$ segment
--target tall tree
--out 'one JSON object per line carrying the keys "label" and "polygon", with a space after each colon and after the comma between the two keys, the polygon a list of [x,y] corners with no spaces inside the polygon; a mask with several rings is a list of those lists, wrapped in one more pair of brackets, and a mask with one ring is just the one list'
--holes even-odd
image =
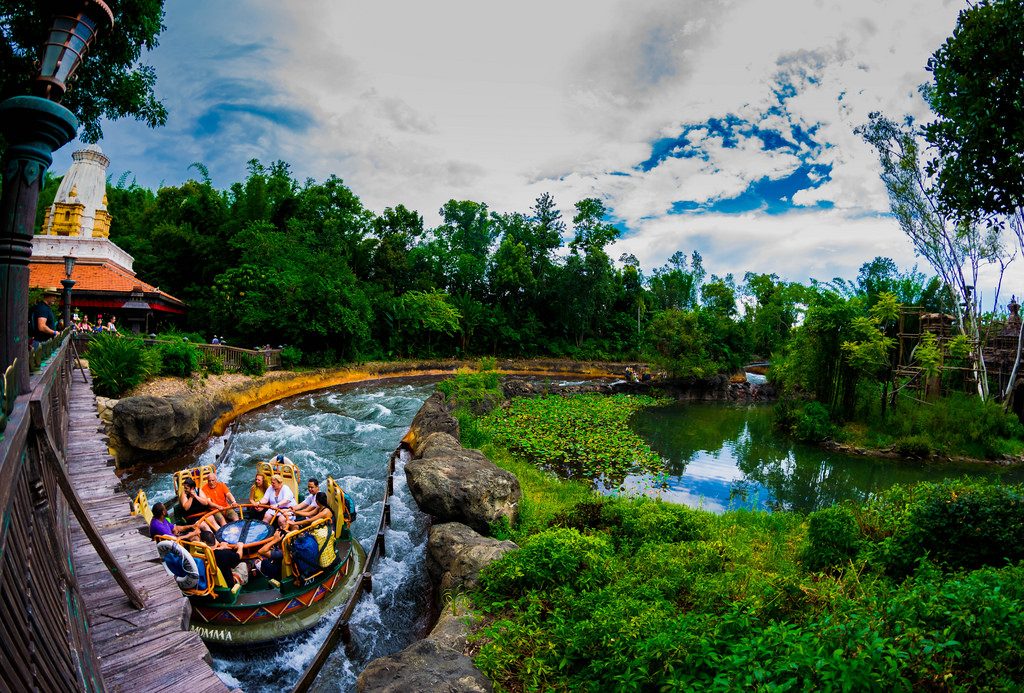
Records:
{"label": "tall tree", "polygon": [[1024,0],[980,0],[961,12],[953,33],[928,61],[928,70],[933,74],[933,82],[923,90],[937,118],[925,127],[925,137],[938,153],[929,164],[929,172],[937,178],[940,199],[946,211],[963,218],[1000,215],[1016,219],[1016,227],[1020,231],[1024,204],[1024,37]]}
{"label": "tall tree", "polygon": [[916,253],[925,258],[939,277],[954,291],[958,299],[954,304],[958,325],[975,345],[974,358],[980,397],[988,398],[987,373],[981,343],[980,315],[974,293],[982,267],[997,264],[1005,266],[1000,260],[1005,254],[997,229],[984,230],[970,220],[951,217],[939,204],[933,183],[922,166],[920,145],[911,119],[900,125],[877,113],[873,113],[869,123],[857,130],[878,152],[882,169],[881,177],[889,195],[891,211],[910,240]]}

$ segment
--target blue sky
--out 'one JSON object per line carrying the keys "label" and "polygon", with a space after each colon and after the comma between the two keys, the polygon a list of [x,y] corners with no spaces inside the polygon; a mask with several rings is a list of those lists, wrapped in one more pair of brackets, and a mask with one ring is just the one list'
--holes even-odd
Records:
{"label": "blue sky", "polygon": [[[611,254],[634,253],[650,271],[678,250],[700,252],[712,273],[774,272],[793,280],[855,275],[859,264],[884,254],[907,266],[916,261],[897,224],[887,215],[888,205],[872,151],[852,132],[872,111],[928,117],[916,88],[928,79],[925,62],[953,28],[961,3],[941,0],[849,1],[835,0],[600,0],[500,4],[463,1],[361,3],[241,1],[232,2],[169,2],[160,46],[143,58],[158,69],[158,93],[171,111],[167,126],[155,131],[130,121],[107,123],[103,142],[115,181],[125,170],[143,185],[178,184],[195,174],[191,162],[204,162],[218,188],[244,178],[247,160],[286,160],[299,180],[338,174],[373,210],[400,203],[418,209],[432,224],[442,203],[451,198],[479,200],[498,211],[527,210],[539,194],[550,191],[569,218],[576,199],[601,196],[625,232]],[[72,145],[55,156],[55,171],[67,168]]]}

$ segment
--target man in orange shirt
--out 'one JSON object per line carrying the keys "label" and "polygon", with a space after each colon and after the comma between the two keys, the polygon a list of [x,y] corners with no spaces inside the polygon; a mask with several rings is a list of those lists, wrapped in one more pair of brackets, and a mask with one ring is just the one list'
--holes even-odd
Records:
{"label": "man in orange shirt", "polygon": [[207,499],[213,508],[220,510],[216,516],[222,523],[236,521],[238,516],[234,509],[227,506],[236,504],[236,500],[226,484],[219,482],[215,472],[211,471],[207,477],[206,482],[201,491],[201,496]]}

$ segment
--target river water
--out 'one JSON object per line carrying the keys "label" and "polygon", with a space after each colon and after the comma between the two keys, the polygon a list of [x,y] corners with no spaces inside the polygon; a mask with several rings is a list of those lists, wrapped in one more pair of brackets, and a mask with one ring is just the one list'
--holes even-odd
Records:
{"label": "river water", "polygon": [[774,433],[771,405],[739,405],[704,403],[681,403],[639,411],[630,424],[666,462],[661,474],[628,476],[622,486],[627,493],[640,493],[716,512],[741,508],[810,511],[849,499],[861,500],[896,483],[907,484],[919,481],[936,481],[950,476],[999,477],[1010,483],[1024,482],[1024,469],[986,464],[943,464],[879,458],[834,453],[814,446],[798,444]]}
{"label": "river water", "polygon": [[[381,514],[388,460],[423,402],[433,390],[433,384],[420,381],[372,385],[325,390],[282,401],[242,416],[229,460],[218,468],[218,477],[227,483],[239,502],[245,502],[254,474],[254,462],[282,452],[298,465],[302,474],[301,491],[305,494],[305,479],[333,476],[356,500],[357,516],[352,532],[367,551],[371,548]],[[420,513],[410,495],[401,464],[395,474],[391,527],[386,534],[386,556],[375,565],[372,598],[363,597],[352,616],[351,629],[356,651],[351,661],[342,648],[336,649],[317,680],[316,691],[353,691],[356,677],[369,660],[399,651],[421,636],[429,613],[425,557],[427,516]],[[249,693],[289,690],[315,655],[341,609],[341,605],[316,628],[255,652],[213,651],[214,668],[230,688],[236,686]],[[213,439],[198,457],[179,460],[170,468],[152,469],[124,482],[129,491],[145,488],[152,503],[174,495],[169,470],[214,462],[224,443],[224,437]]]}

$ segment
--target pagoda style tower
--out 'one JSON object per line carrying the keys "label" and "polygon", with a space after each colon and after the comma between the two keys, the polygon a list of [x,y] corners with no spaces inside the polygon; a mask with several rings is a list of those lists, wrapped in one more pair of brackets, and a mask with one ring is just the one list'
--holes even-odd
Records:
{"label": "pagoda style tower", "polygon": [[[111,216],[107,209],[106,171],[110,161],[95,144],[72,154],[73,162],[60,185],[53,204],[47,211],[42,229],[32,240],[29,287],[57,287],[66,278],[76,281],[71,298],[73,311],[93,323],[107,323],[112,316],[119,319],[119,330],[148,333],[167,323],[180,322],[187,312],[184,302],[137,277],[133,269],[134,258],[109,238]],[[73,257],[75,261],[72,276],[66,275],[66,264]]]}
{"label": "pagoda style tower", "polygon": [[93,144],[72,154],[73,163],[59,186],[54,202],[47,211],[42,229],[43,235],[80,236],[87,238],[108,238],[111,217],[107,209],[106,184],[106,171],[110,161],[102,152],[98,145]]}

